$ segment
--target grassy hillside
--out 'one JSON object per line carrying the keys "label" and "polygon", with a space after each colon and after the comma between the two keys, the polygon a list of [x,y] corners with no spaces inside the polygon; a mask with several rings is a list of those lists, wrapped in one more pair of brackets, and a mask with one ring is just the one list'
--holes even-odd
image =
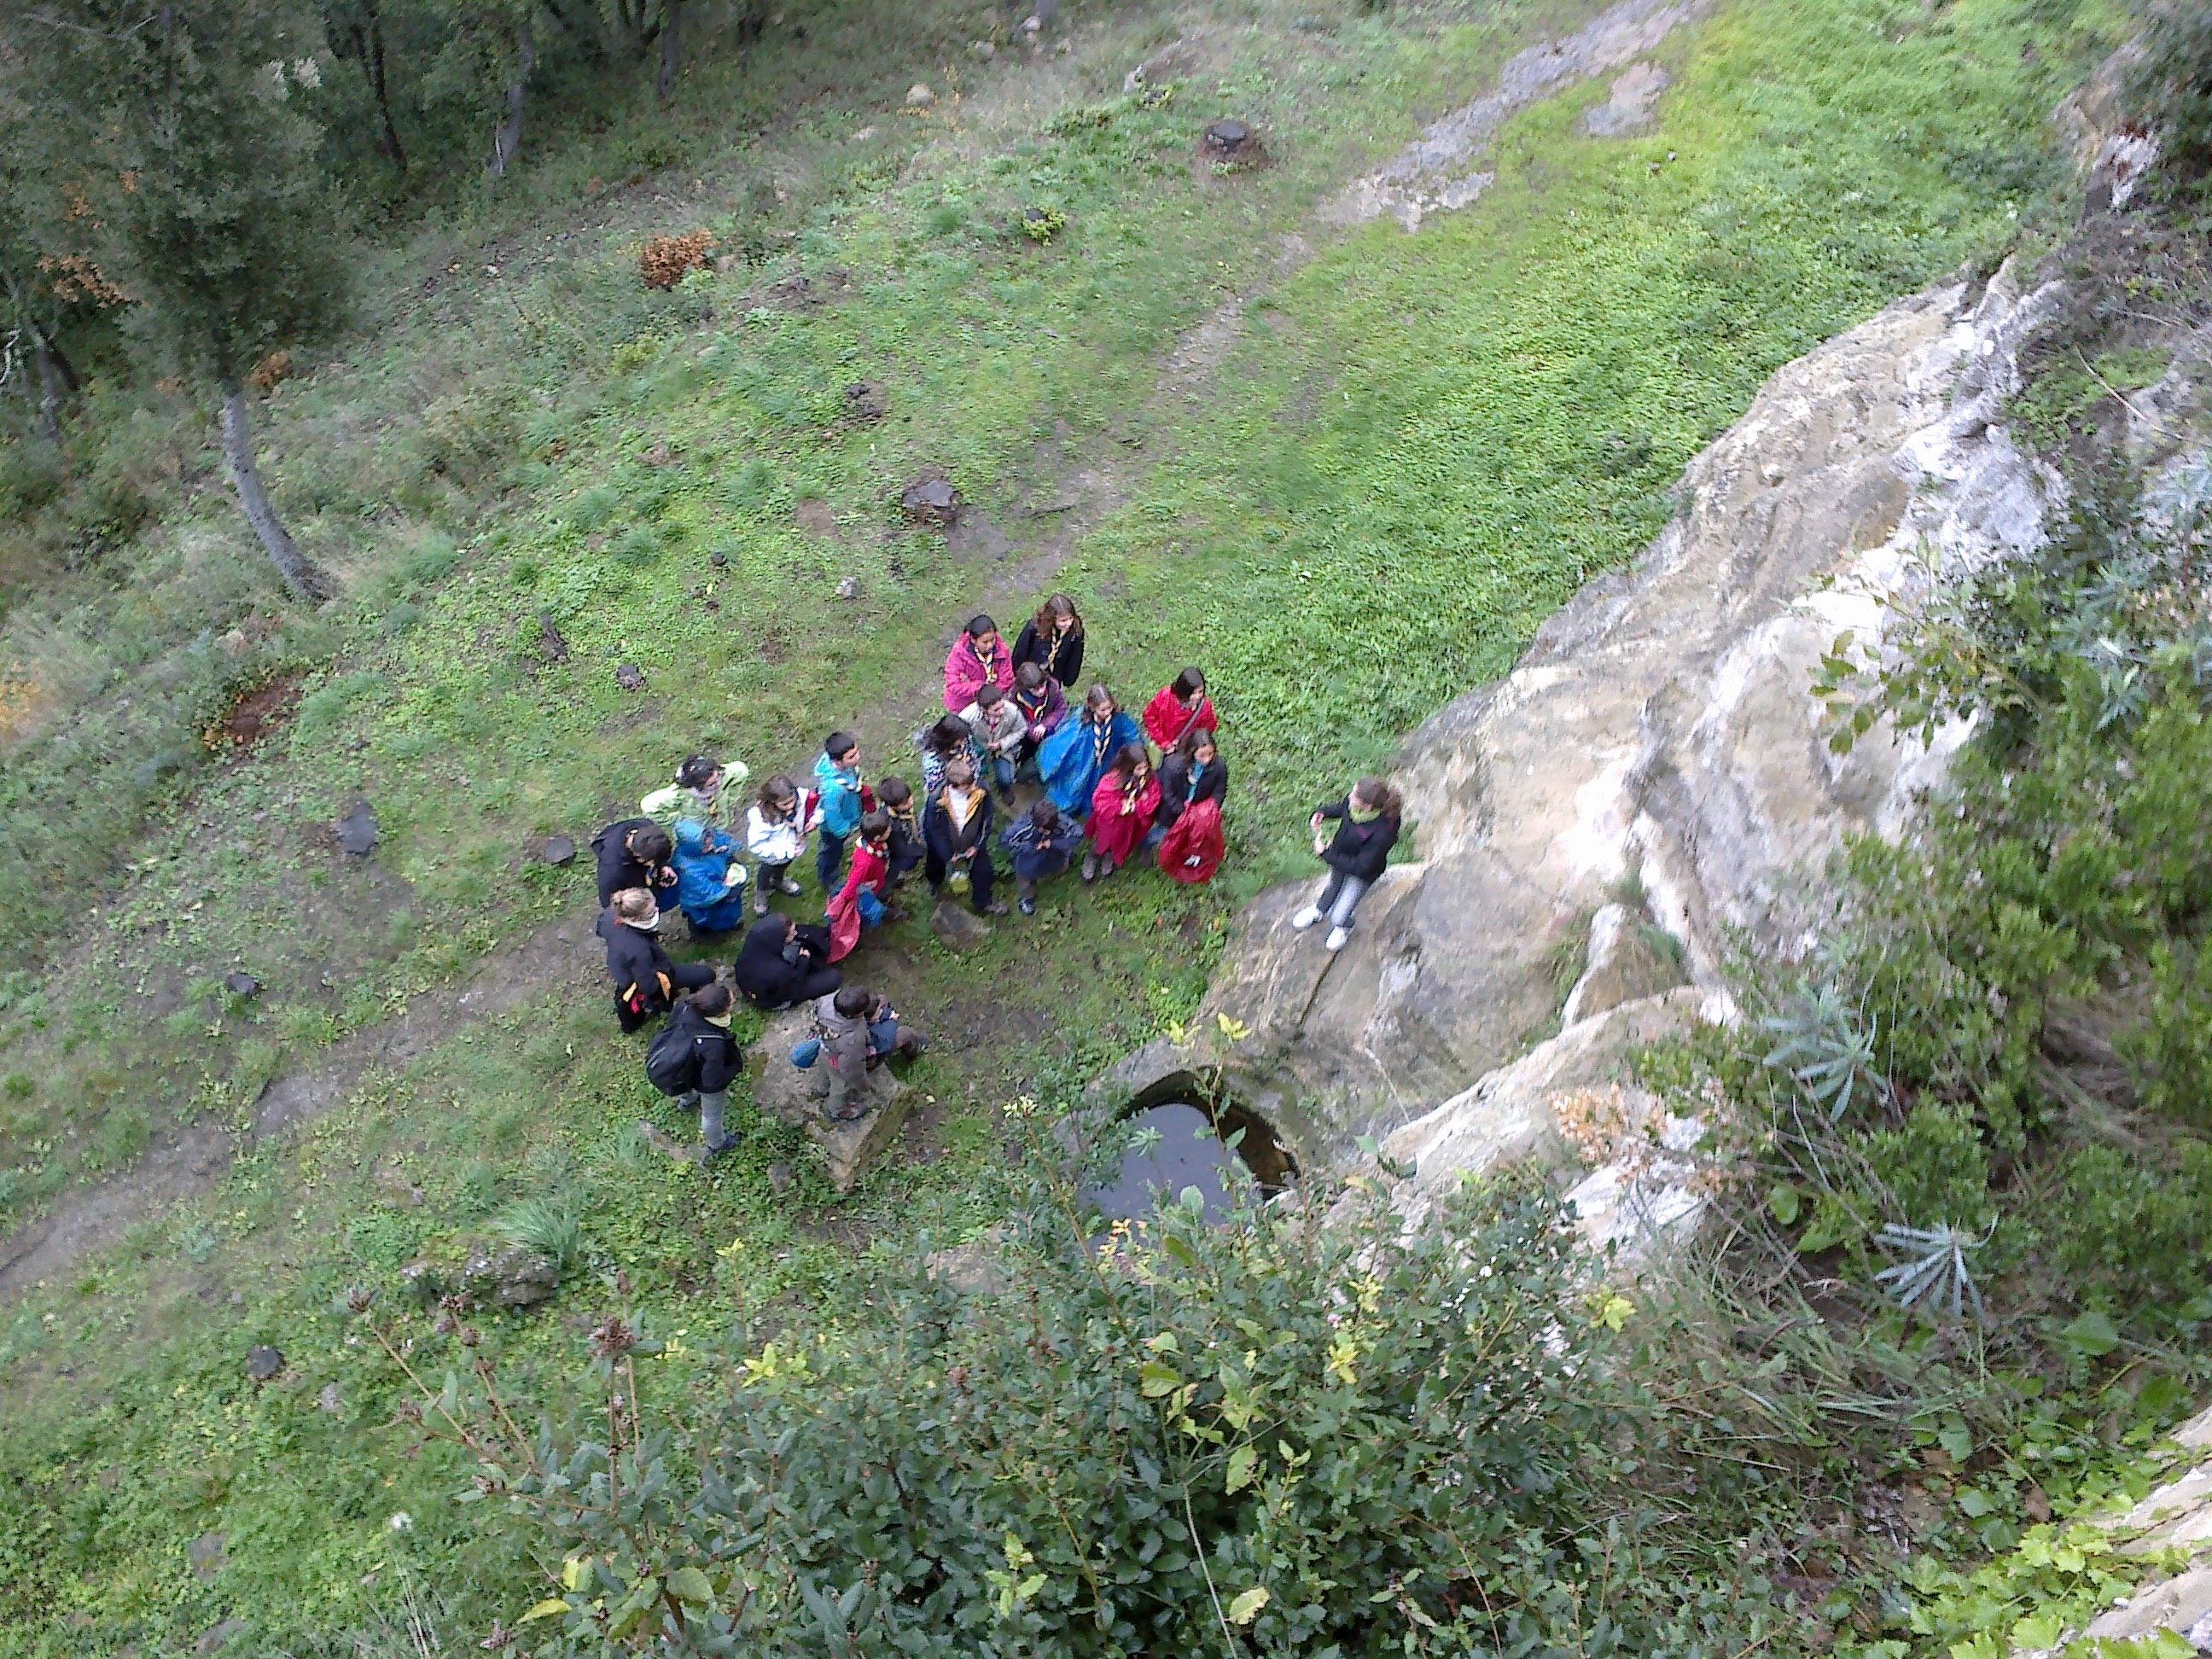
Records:
{"label": "grassy hillside", "polygon": [[[767,46],[731,85],[785,115],[763,135],[689,129],[683,163],[583,201],[581,160],[550,163],[542,201],[430,233],[382,258],[376,326],[267,400],[271,488],[349,592],[315,614],[287,608],[250,556],[187,411],[108,410],[101,477],[137,467],[149,520],[125,547],[60,578],[29,566],[8,623],[21,718],[4,775],[16,860],[9,916],[48,954],[9,983],[0,1103],[0,1203],[16,1223],[161,1150],[179,1126],[245,1121],[264,1082],[395,1014],[589,902],[589,877],[531,860],[536,837],[588,831],[702,745],[768,769],[802,763],[830,726],[858,721],[876,771],[907,763],[950,626],[984,601],[1010,623],[1043,590],[1073,591],[1091,623],[1092,670],[1139,700],[1189,659],[1212,676],[1232,771],[1231,866],[1215,891],[1173,895],[1149,877],[1048,899],[980,956],[954,959],[912,922],[872,946],[863,968],[944,1040],[918,1073],[933,1110],[851,1200],[831,1195],[794,1136],[738,1112],[745,1146],[702,1176],[652,1152],[636,1121],[685,1132],[574,975],[360,1089],[295,1137],[250,1147],[204,1200],[145,1214],[123,1243],[0,1311],[0,1655],[184,1652],[226,1617],[248,1620],[256,1651],[401,1650],[418,1611],[453,1644],[536,1598],[516,1544],[451,1504],[461,1465],[400,1455],[392,1375],[333,1308],[355,1283],[398,1294],[399,1264],[495,1228],[574,1221],[572,1288],[538,1316],[489,1321],[486,1344],[557,1412],[580,1321],[617,1269],[673,1331],[833,1321],[872,1270],[992,1224],[1016,1179],[1002,1104],[1023,1093],[1056,1106],[1100,1063],[1194,1006],[1234,902],[1299,863],[1304,808],[1455,692],[1498,670],[1577,582],[1627,557],[1664,522],[1672,479],[1777,364],[1932,276],[2008,246],[2052,176],[2043,120],[2097,42],[2045,6],[1968,0],[1935,12],[1873,0],[1739,0],[1656,53],[1675,77],[1650,134],[1596,141],[1575,125],[1601,82],[1534,107],[1504,131],[1483,200],[1422,230],[1323,228],[1316,204],[1582,9],[1526,4],[1316,17],[1273,7],[1074,16],[1073,52],[989,62],[856,7]],[[763,257],[654,295],[635,278],[639,239],[704,223]],[[974,512],[952,544],[898,523],[898,487],[929,469],[956,480]],[[1265,133],[1273,165],[1221,178],[1191,160],[1197,128],[1233,112]],[[196,746],[242,692],[297,690],[273,736],[214,757]],[[346,862],[317,833],[361,796],[383,828],[373,869]],[[1121,94],[1127,69],[1182,36],[1174,88]],[[1215,362],[1188,333],[1236,295],[1243,321]],[[880,425],[849,419],[842,388],[866,378],[890,392]],[[247,1346],[284,1350],[281,1384],[246,1383]],[[1030,204],[1066,217],[1043,245],[1011,228]],[[268,988],[243,1003],[218,985],[236,967]],[[674,1400],[696,1380],[671,1363],[653,1387]],[[921,77],[939,96],[908,113],[896,94]],[[21,514],[25,548],[58,521]]]}

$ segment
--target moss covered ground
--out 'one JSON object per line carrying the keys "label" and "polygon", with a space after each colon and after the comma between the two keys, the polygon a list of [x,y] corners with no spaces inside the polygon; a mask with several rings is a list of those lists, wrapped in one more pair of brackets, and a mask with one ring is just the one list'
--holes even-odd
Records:
{"label": "moss covered ground", "polygon": [[[586,149],[549,160],[539,200],[426,232],[374,272],[374,326],[267,403],[271,485],[349,595],[307,617],[277,604],[216,494],[162,494],[136,576],[23,597],[10,625],[68,692],[8,763],[18,804],[89,815],[99,862],[47,971],[11,981],[0,1069],[0,1203],[16,1224],[160,1152],[182,1126],[246,1122],[262,1087],[568,918],[586,969],[589,875],[532,860],[539,837],[588,833],[702,746],[768,770],[804,763],[830,726],[856,723],[878,770],[907,769],[951,627],[986,600],[1011,622],[1051,587],[1082,602],[1094,672],[1139,701],[1188,660],[1212,676],[1233,776],[1229,871],[1195,895],[1135,872],[1102,890],[1059,890],[978,955],[956,957],[909,921],[861,961],[940,1041],[915,1073],[930,1109],[852,1196],[833,1194],[795,1134],[736,1109],[743,1148],[702,1172],[653,1152],[636,1125],[687,1133],[579,974],[361,1084],[296,1134],[240,1149],[222,1180],[0,1310],[0,1656],[184,1652],[227,1618],[262,1652],[404,1651],[410,1616],[459,1638],[535,1597],[527,1565],[452,1498],[463,1469],[399,1454],[391,1370],[338,1317],[349,1285],[399,1294],[398,1268],[547,1204],[578,1223],[570,1285],[543,1312],[491,1322],[489,1341],[553,1411],[600,1276],[623,1271],[670,1330],[831,1319],[872,1267],[988,1228],[1006,1200],[1008,1099],[1062,1103],[1102,1063],[1194,1008],[1238,899],[1302,869],[1304,811],[1455,693],[1498,672],[1578,581],[1625,561],[1664,523],[1678,471],[1783,361],[1960,263],[1999,258],[2052,179],[2044,118],[2098,45],[2097,18],[2015,1],[1734,0],[1655,52],[1674,77],[1649,133],[1601,141],[1577,126],[1602,80],[1529,108],[1500,134],[1481,201],[1407,234],[1318,224],[1316,206],[1581,8],[1514,3],[1316,18],[1271,5],[1073,16],[1074,52],[981,64],[946,9],[933,61],[858,7],[714,83],[737,109],[788,109],[781,87],[817,94],[757,135],[689,115],[674,161],[635,184],[593,192]],[[635,276],[641,236],[703,222],[763,256],[659,295]],[[275,737],[219,759],[188,749],[253,676],[295,676],[300,701]],[[957,482],[972,513],[951,542],[899,524],[899,486],[933,470]],[[1221,177],[1192,160],[1197,128],[1233,112],[1267,135],[1272,166]],[[374,872],[343,860],[314,831],[362,796],[382,827]],[[1181,36],[1191,66],[1144,97],[1119,92],[1128,66]],[[866,378],[888,388],[886,420],[852,420],[842,388]],[[812,82],[843,27],[869,74]],[[243,1356],[258,1341],[284,1350],[285,1376],[255,1388]],[[1042,245],[1011,228],[1031,204],[1066,216]],[[919,77],[939,95],[908,113],[895,92]],[[234,968],[265,982],[251,1001],[220,989]],[[1240,326],[1193,334],[1235,295]],[[704,1386],[675,1358],[654,1388]]]}

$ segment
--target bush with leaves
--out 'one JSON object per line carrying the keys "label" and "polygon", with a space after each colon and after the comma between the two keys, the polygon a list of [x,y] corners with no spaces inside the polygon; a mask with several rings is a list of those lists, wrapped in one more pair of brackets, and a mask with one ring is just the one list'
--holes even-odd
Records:
{"label": "bush with leaves", "polygon": [[[1326,1223],[1310,1208],[1240,1205],[1222,1226],[1176,1203],[1097,1243],[1066,1195],[1005,1244],[1008,1288],[965,1298],[921,1275],[888,1285],[839,1330],[692,1356],[696,1389],[684,1410],[640,1408],[684,1355],[652,1341],[629,1314],[602,1319],[594,1334],[592,1431],[518,1439],[489,1374],[423,1394],[428,1425],[476,1448],[484,1480],[542,1528],[548,1584],[517,1607],[516,1636],[539,1655],[618,1652],[954,1655],[1540,1651],[1603,1625],[1639,1652],[1692,1651],[1709,1629],[1753,1641],[1786,1620],[1742,1565],[1685,1576],[1627,1480],[1638,1453],[1614,1324],[1589,1312],[1563,1205],[1538,1181],[1455,1198],[1415,1230],[1372,1195]],[[383,1328],[389,1351],[419,1371],[435,1343]]]}

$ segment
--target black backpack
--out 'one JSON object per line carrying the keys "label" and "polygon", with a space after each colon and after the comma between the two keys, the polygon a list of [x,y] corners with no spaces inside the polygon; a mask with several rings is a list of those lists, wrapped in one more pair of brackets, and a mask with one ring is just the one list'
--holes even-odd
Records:
{"label": "black backpack", "polygon": [[646,1054],[646,1072],[648,1081],[662,1094],[675,1097],[696,1091],[699,1075],[698,1046],[706,1038],[679,1022],[672,1022],[652,1038]]}

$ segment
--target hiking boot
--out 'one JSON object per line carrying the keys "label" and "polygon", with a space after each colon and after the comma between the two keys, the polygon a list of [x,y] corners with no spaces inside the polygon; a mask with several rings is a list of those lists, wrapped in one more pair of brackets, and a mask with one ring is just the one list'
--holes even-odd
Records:
{"label": "hiking boot", "polygon": [[804,890],[800,883],[796,879],[786,875],[781,880],[780,885],[781,890],[787,895],[797,896],[802,893]]}
{"label": "hiking boot", "polygon": [[1325,941],[1325,948],[1331,952],[1340,952],[1347,944],[1351,936],[1347,929],[1340,926],[1333,928]]}
{"label": "hiking boot", "polygon": [[737,1138],[726,1136],[719,1145],[708,1147],[702,1146],[698,1161],[703,1164],[735,1150],[740,1144]]}
{"label": "hiking boot", "polygon": [[1322,914],[1317,906],[1309,905],[1296,914],[1291,920],[1291,924],[1294,930],[1303,932],[1321,921]]}
{"label": "hiking boot", "polygon": [[763,888],[756,890],[753,899],[753,912],[757,916],[764,915],[769,912],[769,903],[767,891]]}
{"label": "hiking boot", "polygon": [[1086,884],[1095,882],[1098,874],[1099,860],[1094,854],[1086,854],[1080,866],[1080,880]]}
{"label": "hiking boot", "polygon": [[977,914],[996,916],[1003,916],[1008,914],[1008,907],[1005,901],[994,898],[989,904],[977,908]]}
{"label": "hiking boot", "polygon": [[1019,913],[1026,916],[1032,916],[1036,914],[1036,905],[1035,899],[1029,897],[1021,897],[1018,902]]}

